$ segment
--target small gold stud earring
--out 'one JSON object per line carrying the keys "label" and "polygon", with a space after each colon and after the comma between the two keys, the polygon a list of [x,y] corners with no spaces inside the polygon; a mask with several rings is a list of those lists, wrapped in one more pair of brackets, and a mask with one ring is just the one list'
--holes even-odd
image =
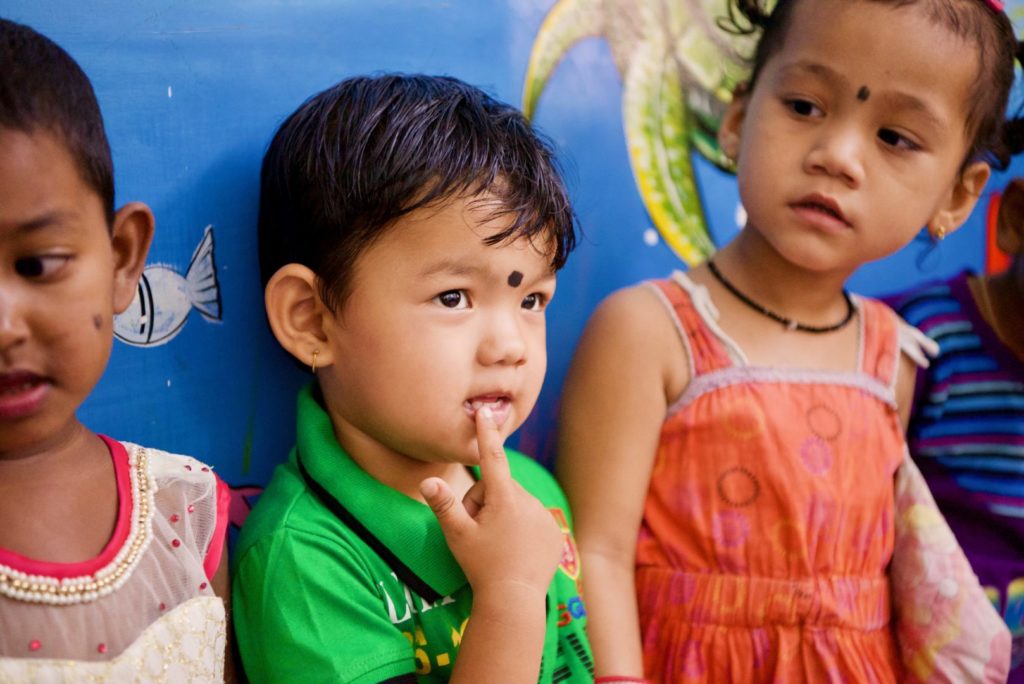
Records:
{"label": "small gold stud earring", "polygon": [[317,358],[321,350],[317,349],[312,352],[312,358],[310,366],[311,372],[313,374],[315,374],[317,369]]}
{"label": "small gold stud earring", "polygon": [[936,242],[941,242],[946,236],[946,229],[944,225],[937,225],[933,236]]}

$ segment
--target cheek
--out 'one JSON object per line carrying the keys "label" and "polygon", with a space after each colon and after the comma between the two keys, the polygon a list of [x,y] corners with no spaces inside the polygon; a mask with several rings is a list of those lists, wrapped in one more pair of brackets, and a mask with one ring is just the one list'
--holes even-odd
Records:
{"label": "cheek", "polygon": [[54,306],[40,306],[35,313],[33,325],[37,339],[70,347],[83,346],[82,351],[93,346],[103,335],[103,320],[100,315],[79,304],[62,304]]}
{"label": "cheek", "polygon": [[547,364],[547,352],[545,336],[545,332],[542,328],[541,330],[533,333],[529,342],[530,348],[528,356],[527,371],[536,392],[538,392],[543,383],[546,372]]}
{"label": "cheek", "polygon": [[760,202],[765,194],[767,184],[758,183],[757,178],[758,175],[764,176],[764,172],[759,170],[755,159],[748,164],[741,164],[737,174],[737,188],[741,202],[748,211],[752,208],[756,209],[756,205]]}

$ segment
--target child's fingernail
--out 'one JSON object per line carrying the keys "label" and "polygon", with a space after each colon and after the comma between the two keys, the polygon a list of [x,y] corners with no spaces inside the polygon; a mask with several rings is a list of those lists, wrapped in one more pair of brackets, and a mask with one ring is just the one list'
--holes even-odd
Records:
{"label": "child's fingernail", "polygon": [[493,415],[491,410],[488,406],[484,406],[477,410],[478,412],[484,419],[490,423],[493,423]]}
{"label": "child's fingernail", "polygon": [[437,482],[433,480],[424,480],[419,486],[421,494],[428,498],[434,496],[438,492],[439,486]]}

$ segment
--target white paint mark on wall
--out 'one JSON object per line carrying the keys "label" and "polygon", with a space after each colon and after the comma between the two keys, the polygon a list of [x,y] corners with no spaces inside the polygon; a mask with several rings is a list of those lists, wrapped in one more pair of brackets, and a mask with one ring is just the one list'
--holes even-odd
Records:
{"label": "white paint mark on wall", "polygon": [[184,275],[170,266],[162,264],[150,264],[144,269],[139,286],[128,309],[114,318],[114,334],[122,342],[136,346],[147,347],[165,344],[179,333],[194,307],[206,321],[221,321],[221,300],[214,256],[213,224],[206,229]]}
{"label": "white paint mark on wall", "polygon": [[173,95],[172,88],[169,84],[167,91],[167,94],[168,98],[172,98]]}
{"label": "white paint mark on wall", "polygon": [[653,246],[657,245],[659,241],[659,237],[657,232],[654,228],[649,228],[644,231],[643,238],[644,243],[648,246]]}
{"label": "white paint mark on wall", "polygon": [[737,228],[742,229],[744,228],[747,222],[747,213],[744,206],[740,203],[737,203],[734,218]]}
{"label": "white paint mark on wall", "polygon": [[169,389],[171,386],[172,382],[170,378],[169,377],[166,381],[166,385]]}

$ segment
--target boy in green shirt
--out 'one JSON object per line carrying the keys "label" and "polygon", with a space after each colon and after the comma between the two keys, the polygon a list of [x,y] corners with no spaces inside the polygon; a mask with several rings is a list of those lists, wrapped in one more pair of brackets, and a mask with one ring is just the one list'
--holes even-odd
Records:
{"label": "boy in green shirt", "polygon": [[272,479],[241,533],[234,584],[234,623],[246,672],[252,681],[414,682],[591,682],[592,666],[578,581],[579,572],[565,497],[549,473],[525,456],[503,448],[502,441],[524,421],[538,396],[546,366],[544,309],[555,291],[555,275],[575,243],[574,216],[549,148],[518,111],[451,77],[391,76],[349,79],[309,99],[280,127],[263,161],[259,228],[267,316],[276,339],[299,361],[310,366],[316,381],[298,397],[296,448]]}

